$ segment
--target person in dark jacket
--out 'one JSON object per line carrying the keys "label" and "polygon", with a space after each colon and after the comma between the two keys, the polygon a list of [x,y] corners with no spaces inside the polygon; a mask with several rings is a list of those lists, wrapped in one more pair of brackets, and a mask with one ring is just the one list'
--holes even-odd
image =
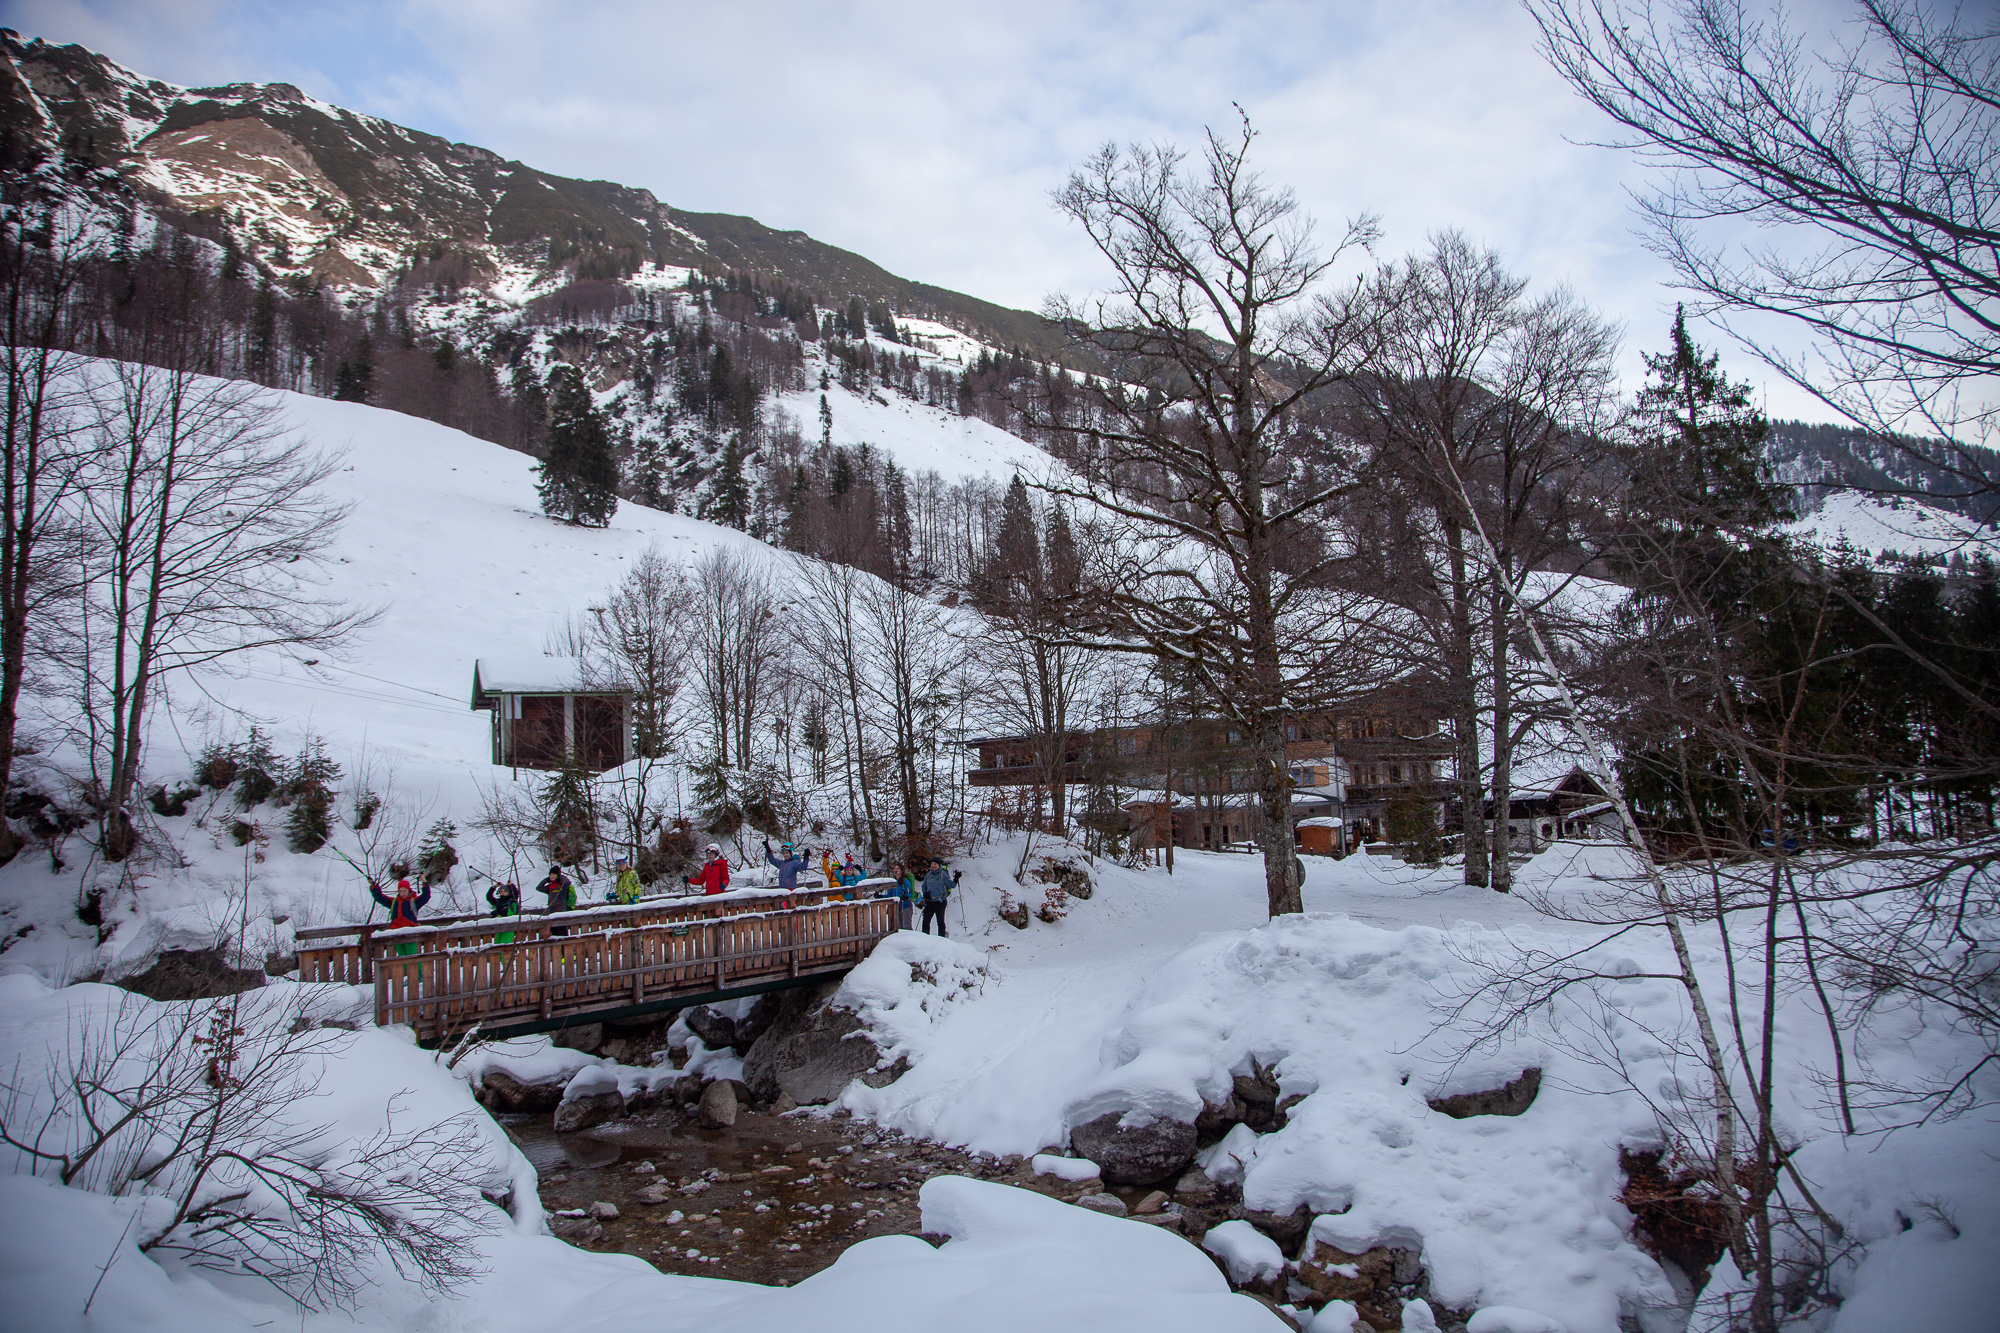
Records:
{"label": "person in dark jacket", "polygon": [[[418,926],[418,913],[430,900],[432,891],[427,883],[420,893],[413,888],[409,879],[399,879],[394,899],[386,896],[378,885],[371,881],[368,887],[374,899],[389,911],[388,929],[396,929]],[[395,946],[398,956],[406,956],[416,953],[419,947],[415,942],[404,942]]]}
{"label": "person in dark jacket", "polygon": [[[576,891],[574,886],[557,866],[551,866],[547,876],[537,887],[547,898],[547,910],[552,913],[566,912],[574,909],[576,904]],[[550,928],[550,935],[566,936],[569,932],[567,926],[554,926]]]}
{"label": "person in dark jacket", "polygon": [[[508,882],[495,884],[487,890],[486,896],[493,918],[519,917],[521,910],[521,894],[517,885]],[[512,930],[496,933],[495,942],[501,944],[511,944],[516,937]]]}
{"label": "person in dark jacket", "polygon": [[807,850],[795,850],[791,842],[780,843],[781,857],[773,854],[770,843],[766,840],[763,845],[768,863],[777,869],[779,888],[789,893],[796,891],[798,874],[809,866]]}
{"label": "person in dark jacket", "polygon": [[928,934],[934,919],[940,939],[948,936],[945,920],[945,910],[950,894],[959,882],[962,872],[948,871],[942,858],[933,858],[931,868],[922,881],[921,891],[922,905],[922,930]]}

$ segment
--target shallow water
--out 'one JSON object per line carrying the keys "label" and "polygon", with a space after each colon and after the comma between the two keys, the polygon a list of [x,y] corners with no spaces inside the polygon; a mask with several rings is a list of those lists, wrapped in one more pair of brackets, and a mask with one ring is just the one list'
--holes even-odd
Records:
{"label": "shallow water", "polygon": [[[542,1200],[557,1234],[584,1248],[633,1254],[668,1272],[786,1285],[827,1267],[854,1241],[882,1234],[922,1234],[916,1191],[933,1174],[959,1174],[993,1179],[1069,1199],[1077,1187],[1051,1177],[1035,1177],[1020,1159],[970,1155],[889,1133],[845,1117],[773,1116],[740,1112],[733,1128],[707,1129],[674,1111],[660,1111],[561,1136],[553,1133],[548,1115],[500,1117],[539,1174]],[[620,1217],[600,1224],[555,1215],[602,1201],[616,1205]],[[662,1178],[674,1184],[667,1203],[643,1204],[639,1193]]]}

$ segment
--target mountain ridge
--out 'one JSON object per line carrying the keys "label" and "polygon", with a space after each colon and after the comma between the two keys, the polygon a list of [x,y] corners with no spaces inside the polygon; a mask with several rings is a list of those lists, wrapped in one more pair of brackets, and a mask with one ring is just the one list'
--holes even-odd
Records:
{"label": "mountain ridge", "polygon": [[334,105],[283,82],[183,87],[145,76],[78,44],[59,46],[0,28],[0,164],[11,169],[40,155],[111,170],[133,191],[222,221],[243,250],[276,276],[316,281],[355,293],[379,291],[413,260],[458,251],[473,285],[495,291],[508,276],[516,288],[557,278],[624,278],[648,265],[756,272],[813,291],[831,308],[857,296],[1049,359],[1063,352],[1062,339],[1040,316],[897,275],[860,255],[744,215],[677,210],[643,187],[557,176],[493,152]]}

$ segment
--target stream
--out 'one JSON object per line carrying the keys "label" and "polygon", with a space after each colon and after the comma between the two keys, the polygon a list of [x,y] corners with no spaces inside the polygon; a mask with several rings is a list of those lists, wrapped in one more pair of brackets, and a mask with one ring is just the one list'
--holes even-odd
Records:
{"label": "stream", "polygon": [[[853,1242],[881,1234],[922,1235],[916,1192],[931,1175],[956,1174],[1003,1182],[1071,1201],[1082,1191],[1070,1182],[1035,1174],[1022,1158],[970,1154],[909,1138],[845,1116],[776,1116],[740,1110],[732,1128],[709,1129],[670,1109],[557,1135],[548,1115],[501,1115],[499,1119],[539,1173],[541,1199],[556,1235],[585,1249],[633,1254],[668,1272],[787,1286],[828,1266]],[[587,1213],[596,1202],[615,1205],[617,1217],[599,1220]],[[667,1196],[663,1203],[644,1202],[641,1192]]]}

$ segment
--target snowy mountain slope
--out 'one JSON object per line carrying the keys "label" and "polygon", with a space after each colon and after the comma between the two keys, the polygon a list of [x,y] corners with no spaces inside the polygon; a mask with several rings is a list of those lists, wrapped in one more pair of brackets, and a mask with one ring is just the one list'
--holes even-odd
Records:
{"label": "snowy mountain slope", "polygon": [[1912,499],[1884,500],[1851,492],[1829,494],[1819,508],[1792,526],[1793,534],[1810,538],[1829,552],[1843,543],[1868,558],[1887,558],[1900,555],[1943,564],[1955,553],[1974,560],[1982,550],[1992,555],[2000,544],[2000,536],[1995,529],[1953,512]]}
{"label": "snowy mountain slope", "polygon": [[[1037,478],[1056,465],[1045,451],[979,418],[963,416],[898,396],[853,392],[835,383],[826,392],[832,419],[830,438],[834,446],[852,448],[864,444],[887,454],[909,474],[934,472],[949,483],[985,476],[1004,482],[1015,471]],[[819,393],[807,391],[778,396],[773,403],[807,427],[817,419]]]}
{"label": "snowy mountain slope", "polygon": [[836,306],[853,294],[946,320],[991,342],[1054,353],[1060,342],[1036,316],[892,275],[861,256],[744,217],[673,209],[644,188],[555,176],[490,152],[325,103],[286,83],[185,88],[143,76],[81,46],[56,46],[7,32],[0,40],[0,123],[25,147],[116,170],[140,190],[184,210],[220,216],[244,251],[279,276],[304,275],[353,291],[375,291],[412,256],[447,249],[474,260],[473,287],[500,294],[519,287],[521,273],[598,277],[630,274],[646,263],[759,271],[815,290]]}

